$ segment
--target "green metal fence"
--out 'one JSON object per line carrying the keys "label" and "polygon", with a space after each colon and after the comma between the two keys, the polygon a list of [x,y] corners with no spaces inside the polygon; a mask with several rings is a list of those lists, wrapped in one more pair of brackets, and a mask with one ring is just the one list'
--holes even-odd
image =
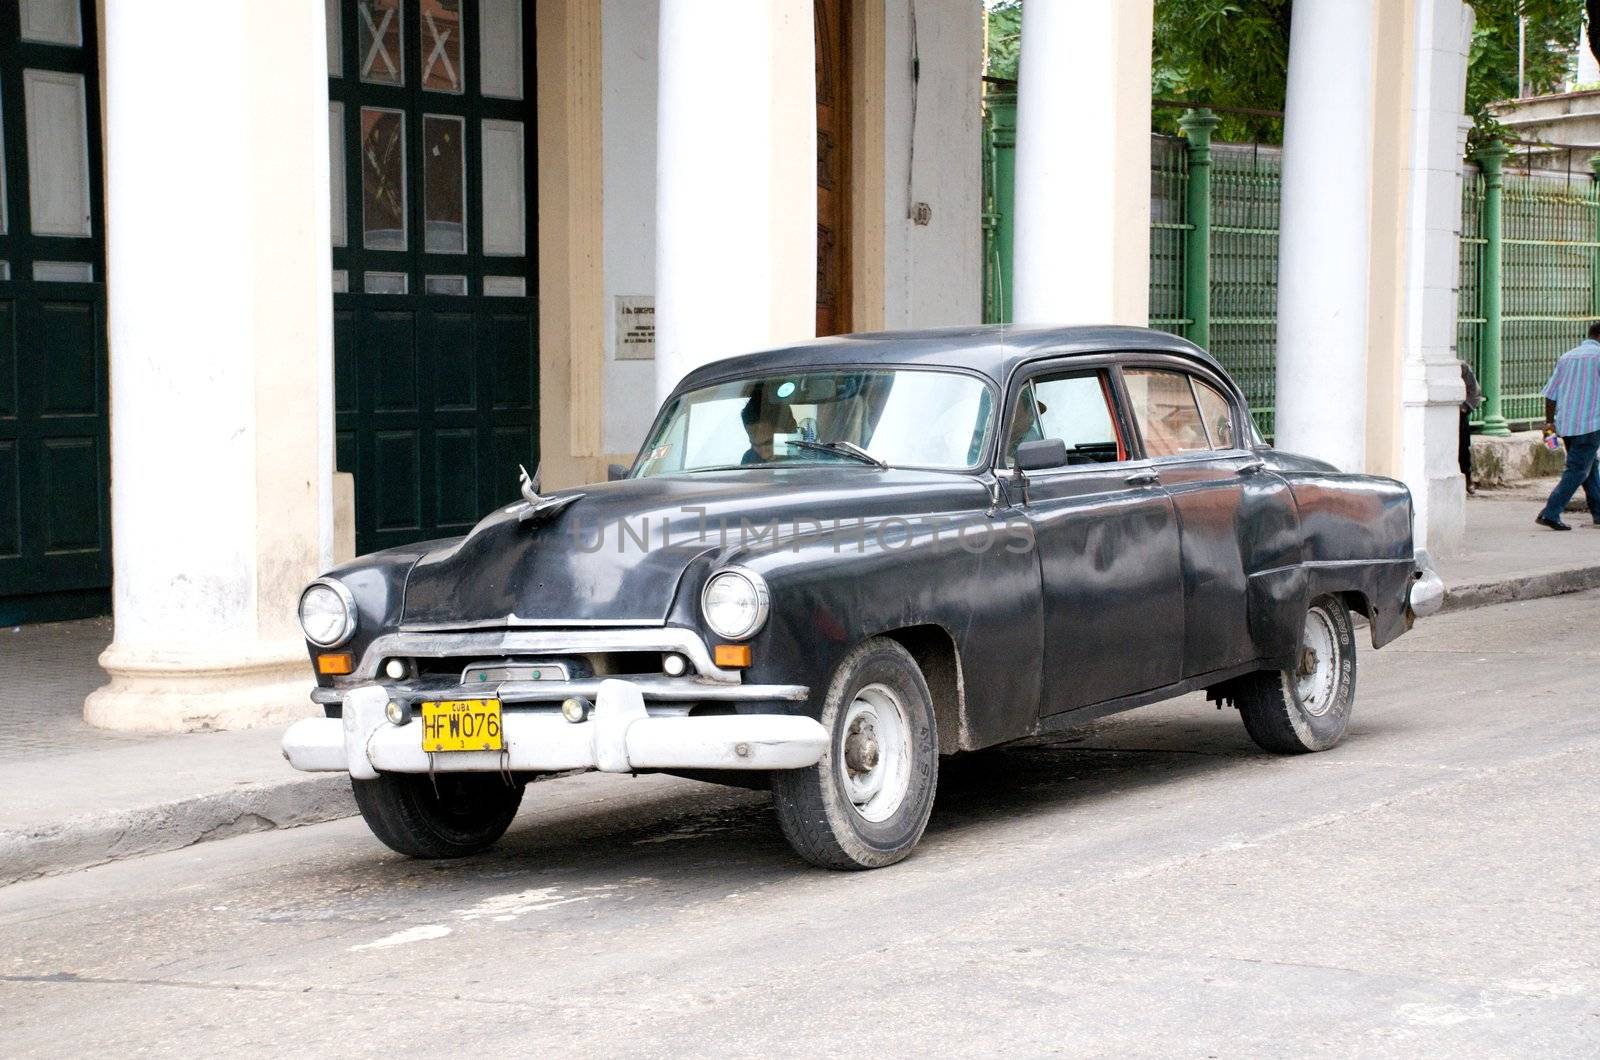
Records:
{"label": "green metal fence", "polygon": [[[1503,173],[1504,147],[1491,144],[1466,171],[1462,194],[1457,342],[1460,356],[1475,367],[1487,397],[1473,423],[1485,433],[1500,433],[1543,420],[1542,388],[1558,356],[1580,340],[1588,322],[1600,314],[1600,155],[1595,175]],[[1186,336],[1210,350],[1242,386],[1263,435],[1273,435],[1275,324],[1281,152],[1273,146],[1210,143],[1215,120],[1205,111],[1190,111],[1181,122],[1187,137],[1152,137],[1149,319],[1151,326]],[[1010,276],[1016,96],[990,88],[985,97],[985,319],[993,323],[1011,319]]]}

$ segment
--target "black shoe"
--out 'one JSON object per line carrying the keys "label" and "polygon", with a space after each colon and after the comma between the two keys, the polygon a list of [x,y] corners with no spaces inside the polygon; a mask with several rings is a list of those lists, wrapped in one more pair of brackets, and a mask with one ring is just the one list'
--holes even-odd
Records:
{"label": "black shoe", "polygon": [[1541,514],[1537,516],[1535,522],[1539,525],[1544,526],[1556,531],[1570,531],[1572,527],[1559,519],[1553,519],[1547,518]]}

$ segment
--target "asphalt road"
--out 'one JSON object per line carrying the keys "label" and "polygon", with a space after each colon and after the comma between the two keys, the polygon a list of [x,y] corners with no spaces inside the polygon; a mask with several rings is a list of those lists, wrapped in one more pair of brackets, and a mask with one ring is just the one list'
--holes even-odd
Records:
{"label": "asphalt road", "polygon": [[1595,725],[1600,674],[1600,593],[1438,617],[1381,653],[1364,651],[1351,737],[1332,753],[1288,759],[1257,753],[1235,715],[1193,697],[1131,713],[1088,732],[946,762],[931,828],[917,855],[892,869],[845,876],[806,868],[786,851],[765,795],[660,778],[585,776],[533,786],[513,832],[496,852],[458,863],[409,863],[380,848],[358,820],[248,836],[0,889],[0,1055],[372,1053],[680,1055],[1595,1055],[1600,1052],[1600,744]]}

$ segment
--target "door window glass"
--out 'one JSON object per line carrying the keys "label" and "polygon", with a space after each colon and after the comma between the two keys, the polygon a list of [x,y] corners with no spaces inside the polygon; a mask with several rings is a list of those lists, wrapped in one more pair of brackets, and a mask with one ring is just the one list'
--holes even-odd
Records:
{"label": "door window glass", "polygon": [[425,233],[425,250],[430,253],[466,253],[464,117],[425,115],[423,119],[424,156],[423,163],[423,186]]}
{"label": "door window glass", "polygon": [[522,122],[484,118],[482,122],[482,190],[483,254],[493,256],[523,256],[525,251],[526,220],[524,194],[524,127]]}
{"label": "door window glass", "polygon": [[403,43],[403,13],[401,0],[358,0],[358,30],[360,77],[362,81],[381,84],[400,85],[404,83],[401,60]]}
{"label": "door window glass", "polygon": [[1109,390],[1104,372],[1080,372],[1039,378],[1029,382],[1023,390],[1013,417],[1007,452],[1007,463],[1013,462],[1017,447],[1025,441],[1060,438],[1067,447],[1069,464],[1114,462],[1126,456],[1117,431],[1108,396]]}
{"label": "door window glass", "polygon": [[21,0],[21,36],[23,40],[70,46],[82,46],[82,24],[79,0]]}
{"label": "door window glass", "polygon": [[328,113],[330,161],[330,213],[332,244],[337,247],[347,246],[348,232],[347,225],[344,117],[343,103],[330,100]]}
{"label": "door window glass", "polygon": [[403,111],[363,106],[361,113],[363,224],[363,245],[369,250],[405,250],[407,241],[406,220],[405,126]]}
{"label": "door window glass", "polygon": [[523,98],[522,9],[521,0],[482,0],[480,8],[479,51],[480,93],[486,97],[519,100]]}
{"label": "door window glass", "polygon": [[87,121],[84,77],[80,74],[27,68],[23,72],[30,211],[33,233],[39,235],[79,237],[91,235]]}
{"label": "door window glass", "polygon": [[1223,395],[1208,384],[1196,379],[1193,384],[1203,422],[1209,436],[1212,447],[1219,450],[1236,448],[1239,444],[1234,426],[1230,404]]}
{"label": "door window glass", "polygon": [[422,0],[419,39],[421,51],[421,86],[427,90],[457,94],[463,91],[462,57],[461,0]]}
{"label": "door window glass", "polygon": [[343,28],[340,9],[340,0],[325,0],[325,25],[328,67],[329,77],[341,77],[343,72],[343,58],[342,54],[343,36]]}
{"label": "door window glass", "polygon": [[1177,371],[1150,369],[1129,369],[1123,372],[1131,406],[1144,438],[1147,457],[1169,456],[1209,450],[1210,445],[1187,373]]}

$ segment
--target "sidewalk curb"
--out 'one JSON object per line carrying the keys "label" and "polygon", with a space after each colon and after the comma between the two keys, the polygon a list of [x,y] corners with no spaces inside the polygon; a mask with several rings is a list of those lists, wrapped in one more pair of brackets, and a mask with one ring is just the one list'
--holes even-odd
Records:
{"label": "sidewalk curb", "polygon": [[1444,613],[1504,603],[1536,599],[1578,592],[1600,587],[1600,565],[1447,588],[1443,606]]}
{"label": "sidewalk curb", "polygon": [[0,831],[0,886],[44,876],[60,874],[131,857],[172,851],[207,841],[252,832],[319,823],[356,814],[348,779],[343,773],[293,778],[282,782],[247,786],[119,812],[81,817],[33,831]]}
{"label": "sidewalk curb", "polygon": [[[173,851],[212,840],[259,831],[290,828],[351,817],[357,813],[346,774],[306,774],[275,783],[257,784],[109,814],[86,816],[35,831],[0,831],[0,886],[70,872],[127,858]],[[1600,565],[1563,571],[1464,585],[1447,589],[1443,609],[1445,613],[1600,588]]]}

